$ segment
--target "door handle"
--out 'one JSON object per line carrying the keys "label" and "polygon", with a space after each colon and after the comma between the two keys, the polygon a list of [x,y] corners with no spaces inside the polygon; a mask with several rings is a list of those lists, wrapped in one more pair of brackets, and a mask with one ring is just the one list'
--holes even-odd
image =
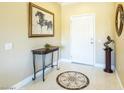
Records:
{"label": "door handle", "polygon": [[94,44],[94,42],[91,42],[91,44]]}

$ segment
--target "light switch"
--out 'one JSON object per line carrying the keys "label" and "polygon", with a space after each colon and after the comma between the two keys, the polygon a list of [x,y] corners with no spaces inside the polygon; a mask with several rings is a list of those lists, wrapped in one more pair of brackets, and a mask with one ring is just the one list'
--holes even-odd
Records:
{"label": "light switch", "polygon": [[4,46],[4,49],[7,50],[11,50],[13,45],[12,44],[10,41],[8,44],[7,42]]}

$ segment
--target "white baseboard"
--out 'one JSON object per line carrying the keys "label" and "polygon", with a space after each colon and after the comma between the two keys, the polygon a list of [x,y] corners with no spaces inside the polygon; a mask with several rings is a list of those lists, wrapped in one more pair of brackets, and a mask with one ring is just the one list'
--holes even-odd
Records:
{"label": "white baseboard", "polygon": [[[105,69],[103,68],[105,68],[105,64],[99,63],[95,63],[94,66],[97,67]],[[71,63],[72,61],[73,60],[65,59],[60,59],[61,62],[66,62]],[[115,70],[115,66],[113,65],[112,64],[112,69]]]}
{"label": "white baseboard", "polygon": [[[32,82],[33,74],[29,76],[23,80],[12,86],[10,89],[19,89],[31,82]],[[40,72],[39,71],[36,75],[36,77],[38,77],[43,73]]]}
{"label": "white baseboard", "polygon": [[29,76],[23,80],[12,86],[10,89],[19,89],[32,81],[32,79],[33,75],[31,75]]}
{"label": "white baseboard", "polygon": [[93,65],[96,67],[103,68],[105,67],[104,64],[95,63],[97,64]]}
{"label": "white baseboard", "polygon": [[58,61],[62,62],[66,62],[71,63],[71,60],[67,59],[61,59]]}
{"label": "white baseboard", "polygon": [[[98,63],[97,63],[93,66],[98,67],[104,69],[105,68],[105,64],[100,63],[102,64]],[[112,70],[116,71],[115,70],[115,66],[113,65],[111,66]]]}
{"label": "white baseboard", "polygon": [[[9,88],[9,89],[14,90],[12,89],[17,90],[30,83],[31,81],[32,83],[33,74],[29,76],[28,77],[21,81]],[[37,79],[39,76],[42,76],[42,71],[41,71],[37,73],[36,75]],[[45,72],[47,73],[50,68],[46,68]],[[41,78],[41,80],[42,80],[42,79]]]}
{"label": "white baseboard", "polygon": [[[64,62],[71,63],[72,61],[73,60],[65,59],[60,59],[60,62]],[[93,66],[97,67],[104,68],[104,64],[98,64],[98,63]]]}
{"label": "white baseboard", "polygon": [[120,79],[118,74],[117,70],[115,70],[116,76],[119,82],[121,89],[124,90],[124,88]]}

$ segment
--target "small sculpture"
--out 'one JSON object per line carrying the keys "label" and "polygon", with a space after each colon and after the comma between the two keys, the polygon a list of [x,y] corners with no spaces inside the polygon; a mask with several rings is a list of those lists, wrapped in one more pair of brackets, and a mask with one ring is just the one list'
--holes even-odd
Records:
{"label": "small sculpture", "polygon": [[45,50],[49,50],[51,46],[50,44],[47,43],[43,46],[47,49]]}
{"label": "small sculpture", "polygon": [[114,39],[113,41],[110,36],[107,36],[107,39],[108,41],[104,43],[104,45],[106,48],[110,48],[109,45],[110,43],[114,43]]}

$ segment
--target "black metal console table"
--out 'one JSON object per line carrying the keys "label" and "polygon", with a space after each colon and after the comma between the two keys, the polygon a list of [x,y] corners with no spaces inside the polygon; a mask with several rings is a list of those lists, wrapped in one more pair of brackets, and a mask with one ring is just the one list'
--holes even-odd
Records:
{"label": "black metal console table", "polygon": [[[49,49],[43,48],[32,50],[33,58],[33,63],[34,73],[34,77],[31,79],[34,80],[36,79],[36,73],[42,70],[43,72],[43,81],[45,81],[45,77],[44,79],[45,73],[45,69],[48,67],[52,67],[57,66],[57,70],[58,69],[58,65],[59,55],[59,47],[55,46],[51,46]],[[43,68],[38,70],[39,71],[36,71],[35,64],[35,55],[42,55]],[[46,54],[49,54],[47,53],[52,53],[51,63],[50,64],[46,66],[45,64],[45,60]],[[57,65],[53,65],[53,57],[54,51],[58,51],[57,54],[58,55],[57,58]]]}

